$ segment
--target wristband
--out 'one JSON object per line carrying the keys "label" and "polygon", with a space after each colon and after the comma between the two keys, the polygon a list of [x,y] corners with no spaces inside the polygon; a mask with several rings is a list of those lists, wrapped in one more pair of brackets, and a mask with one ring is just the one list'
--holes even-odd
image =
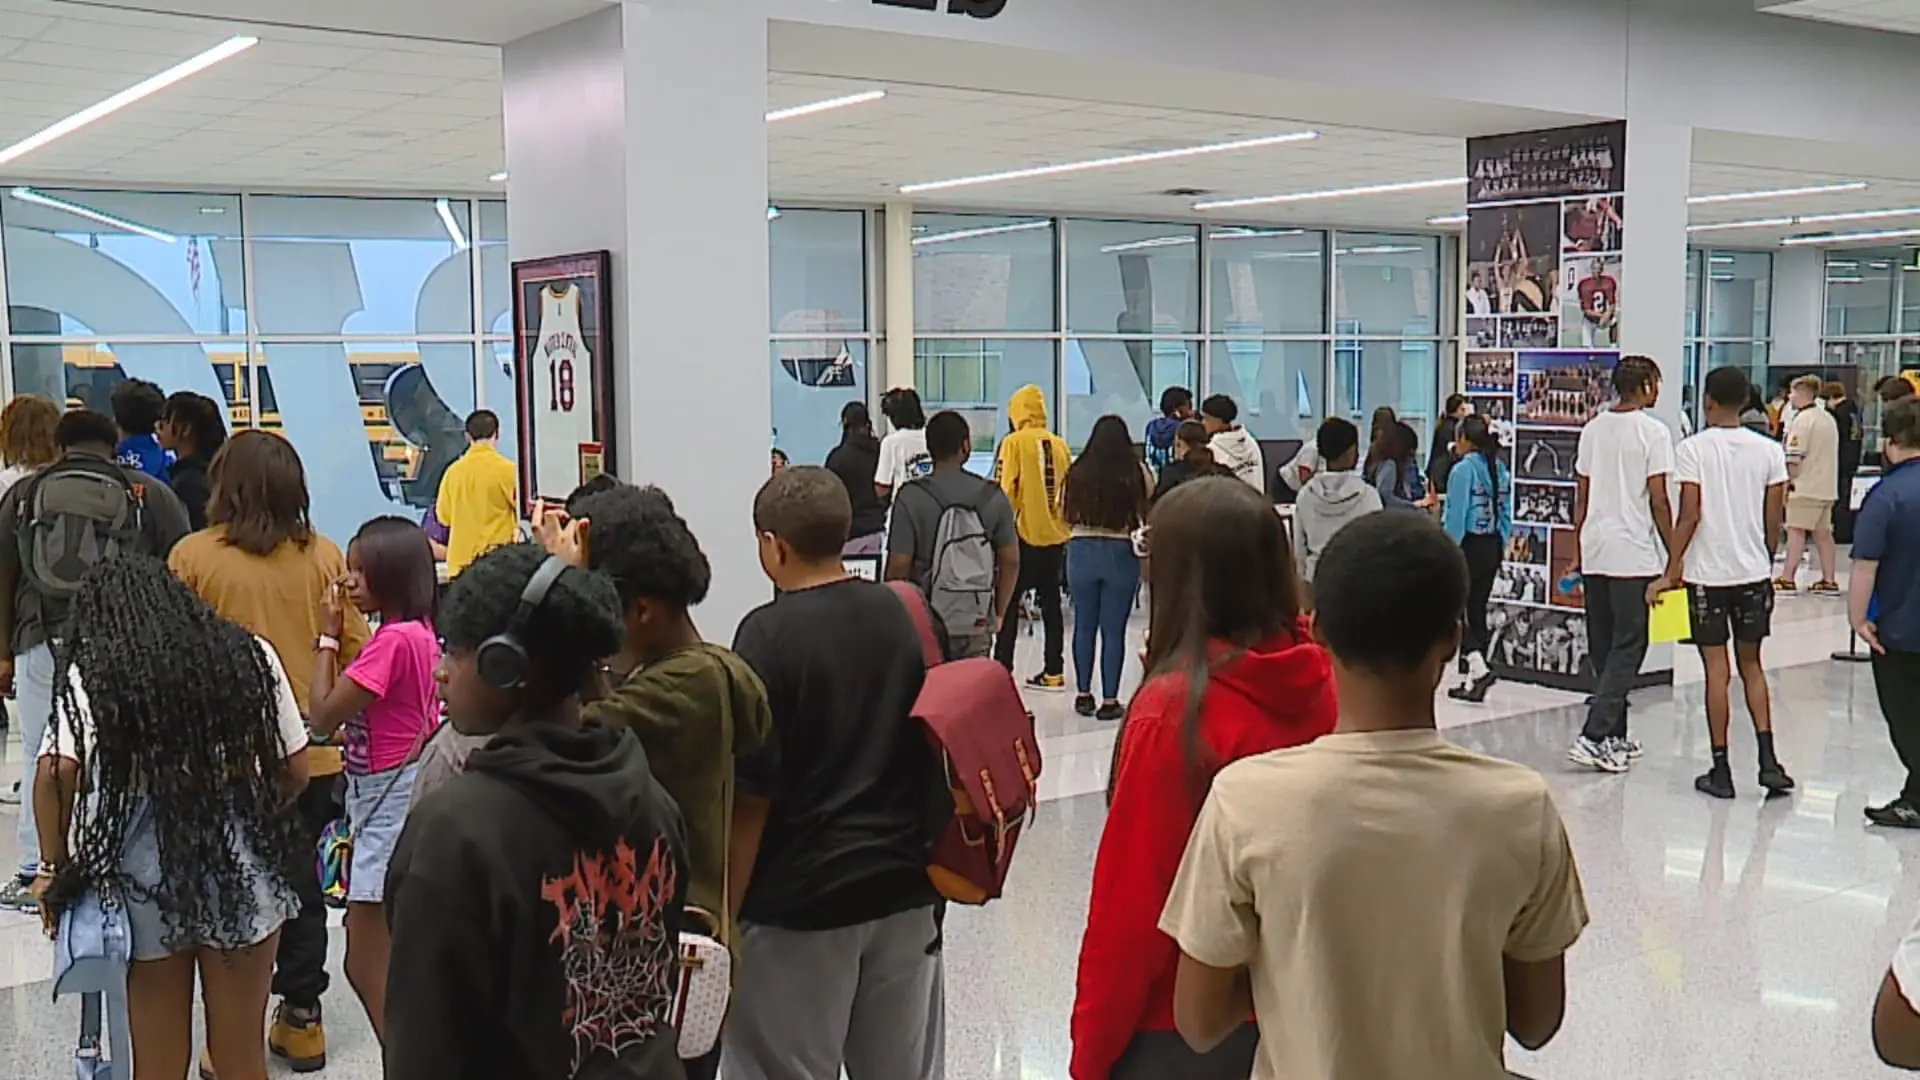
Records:
{"label": "wristband", "polygon": [[338,638],[325,634],[320,634],[316,642],[314,650],[338,653],[341,647],[341,643]]}

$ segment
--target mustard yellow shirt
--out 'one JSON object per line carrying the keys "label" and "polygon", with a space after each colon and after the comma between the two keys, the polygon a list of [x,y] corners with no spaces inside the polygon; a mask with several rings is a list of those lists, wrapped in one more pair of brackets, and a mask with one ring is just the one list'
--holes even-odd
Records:
{"label": "mustard yellow shirt", "polygon": [[519,519],[518,469],[489,442],[474,443],[443,475],[436,502],[436,514],[450,531],[447,560],[449,577],[456,575],[483,553],[495,547],[512,543],[516,539]]}

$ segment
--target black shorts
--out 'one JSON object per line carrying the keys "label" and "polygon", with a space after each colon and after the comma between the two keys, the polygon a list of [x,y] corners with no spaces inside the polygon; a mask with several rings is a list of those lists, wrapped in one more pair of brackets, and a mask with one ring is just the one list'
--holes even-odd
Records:
{"label": "black shorts", "polygon": [[1770,635],[1775,596],[1771,581],[1732,586],[1688,585],[1691,643],[1701,646],[1725,646],[1731,641],[1751,644],[1761,642]]}

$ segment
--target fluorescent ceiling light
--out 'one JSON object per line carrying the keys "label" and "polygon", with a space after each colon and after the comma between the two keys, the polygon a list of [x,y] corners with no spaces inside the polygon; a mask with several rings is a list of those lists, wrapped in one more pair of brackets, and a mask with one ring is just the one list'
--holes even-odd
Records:
{"label": "fluorescent ceiling light", "polygon": [[1413,253],[1421,251],[1421,247],[1404,245],[1374,245],[1357,247],[1349,249],[1336,249],[1335,255],[1375,255]]}
{"label": "fluorescent ceiling light", "polygon": [[911,242],[913,246],[918,246],[1051,228],[1052,220],[1038,220],[1005,225],[958,230],[914,237]]}
{"label": "fluorescent ceiling light", "polygon": [[11,190],[12,197],[21,201],[64,212],[112,227],[170,244],[176,242],[178,238],[171,234],[116,217],[88,207],[46,195],[29,187],[16,187]]}
{"label": "fluorescent ceiling light", "polygon": [[1313,140],[1320,136],[1317,131],[1302,131],[1287,134],[1254,138],[1051,165],[943,180],[902,185],[899,190],[903,195],[1015,180],[1048,177],[1105,168],[1187,158]]}
{"label": "fluorescent ceiling light", "polygon": [[767,112],[764,119],[770,123],[788,120],[879,100],[886,96],[886,90],[878,89]]}
{"label": "fluorescent ceiling light", "polygon": [[445,198],[438,198],[435,205],[437,213],[450,238],[458,250],[465,251],[470,246],[451,209],[450,201]]}
{"label": "fluorescent ceiling light", "polygon": [[1804,215],[1800,215],[1795,219],[1797,224],[1818,224],[1920,215],[1920,207],[1902,207],[1871,210]]}
{"label": "fluorescent ceiling light", "polygon": [[1388,194],[1438,189],[1467,184],[1467,177],[1450,178],[1381,184],[1253,197],[1197,202],[1191,207],[1197,211],[1334,199],[1347,197]]}
{"label": "fluorescent ceiling light", "polygon": [[509,173],[503,170],[492,174],[488,178],[489,181],[495,183],[505,183],[509,178]]}
{"label": "fluorescent ceiling light", "polygon": [[1790,216],[1772,218],[1750,219],[1718,223],[1691,225],[1687,227],[1688,233],[1733,230],[1753,228],[1770,228],[1789,227],[1795,224],[1797,219]]}
{"label": "fluorescent ceiling light", "polygon": [[1450,226],[1467,224],[1469,220],[1468,214],[1459,214],[1438,216],[1429,218],[1426,223],[1430,226]]}
{"label": "fluorescent ceiling light", "polygon": [[1217,229],[1210,234],[1213,240],[1223,240],[1284,237],[1304,235],[1306,231],[1301,229],[1262,229],[1229,227]]}
{"label": "fluorescent ceiling light", "polygon": [[218,45],[57,122],[0,151],[0,165],[5,165],[62,137],[256,45],[259,39],[249,36],[234,36]]}
{"label": "fluorescent ceiling light", "polygon": [[1187,246],[1192,245],[1196,242],[1194,236],[1165,236],[1104,246],[1100,250],[1102,254],[1120,253],[1168,247]]}
{"label": "fluorescent ceiling light", "polygon": [[1920,236],[1920,228],[1907,228],[1864,232],[1790,237],[1781,241],[1783,246],[1801,246],[1869,241]]}
{"label": "fluorescent ceiling light", "polygon": [[1865,190],[1869,185],[1863,181],[1786,188],[1692,196],[1687,200],[1690,205],[1713,204]]}

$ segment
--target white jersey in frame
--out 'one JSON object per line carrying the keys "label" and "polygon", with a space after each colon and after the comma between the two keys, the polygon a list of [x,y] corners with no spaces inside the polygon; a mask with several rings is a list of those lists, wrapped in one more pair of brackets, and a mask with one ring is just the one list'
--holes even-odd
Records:
{"label": "white jersey in frame", "polygon": [[571,284],[558,293],[550,286],[540,289],[540,319],[530,366],[533,381],[530,412],[533,420],[534,494],[542,498],[563,499],[580,484],[579,445],[596,442],[594,424],[595,392],[593,361],[581,329],[581,289]]}

